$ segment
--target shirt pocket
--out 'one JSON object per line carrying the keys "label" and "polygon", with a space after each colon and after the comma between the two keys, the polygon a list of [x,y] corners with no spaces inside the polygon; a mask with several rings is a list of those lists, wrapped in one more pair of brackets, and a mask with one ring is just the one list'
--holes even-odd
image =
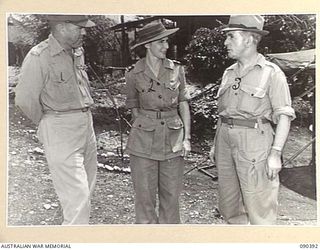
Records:
{"label": "shirt pocket", "polygon": [[140,94],[141,95],[152,92],[153,88],[154,83],[155,84],[153,80],[151,79],[144,79],[138,78],[137,81],[136,85],[136,89]]}
{"label": "shirt pocket", "polygon": [[183,130],[184,125],[180,117],[177,117],[167,120],[168,134],[168,136],[172,150],[172,152],[177,152],[182,150],[182,144],[184,133],[184,128]]}
{"label": "shirt pocket", "polygon": [[151,154],[153,141],[154,141],[154,132],[156,127],[156,123],[151,119],[147,117],[137,117],[132,126],[128,140],[127,147],[127,148],[132,150],[133,151],[146,154]]}
{"label": "shirt pocket", "polygon": [[238,107],[239,110],[253,115],[259,115],[259,110],[261,110],[263,100],[266,95],[266,89],[264,89],[254,86],[244,84],[240,86],[240,97]]}
{"label": "shirt pocket", "polygon": [[52,99],[59,103],[69,103],[73,101],[72,97],[74,94],[74,73],[66,68],[67,67],[61,67],[63,66],[56,64],[52,64],[54,65],[51,65],[48,82],[46,86],[47,91],[48,89],[48,93],[52,98]]}
{"label": "shirt pocket", "polygon": [[155,103],[154,103],[157,97],[156,95],[156,91],[154,89],[155,82],[154,81],[150,79],[145,79],[141,78],[137,80],[136,87],[137,92],[138,90],[139,99],[139,103],[141,108],[150,109],[154,108]]}
{"label": "shirt pocket", "polygon": [[166,96],[168,97],[169,106],[178,104],[179,93],[180,89],[179,88],[180,84],[181,84],[179,80],[171,80],[169,81],[164,83]]}

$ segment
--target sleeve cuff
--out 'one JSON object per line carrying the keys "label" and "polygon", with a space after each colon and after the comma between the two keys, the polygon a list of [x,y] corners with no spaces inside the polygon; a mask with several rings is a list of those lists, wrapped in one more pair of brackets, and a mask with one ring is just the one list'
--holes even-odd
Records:
{"label": "sleeve cuff", "polygon": [[278,124],[280,114],[281,115],[285,115],[289,116],[291,121],[295,119],[296,118],[294,110],[291,106],[287,106],[279,108],[278,108],[274,110],[272,117],[273,122],[276,124]]}
{"label": "sleeve cuff", "polygon": [[191,99],[189,92],[186,88],[181,91],[180,89],[179,99],[179,102],[187,101]]}

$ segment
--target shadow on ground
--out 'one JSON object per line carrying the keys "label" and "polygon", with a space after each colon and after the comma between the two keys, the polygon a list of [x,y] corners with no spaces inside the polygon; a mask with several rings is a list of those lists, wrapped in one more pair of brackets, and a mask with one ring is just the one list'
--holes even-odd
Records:
{"label": "shadow on ground", "polygon": [[300,166],[302,167],[289,168],[285,168],[281,170],[280,175],[280,180],[282,184],[283,185],[291,190],[311,199],[316,200],[316,181],[315,172],[312,168],[311,166]]}

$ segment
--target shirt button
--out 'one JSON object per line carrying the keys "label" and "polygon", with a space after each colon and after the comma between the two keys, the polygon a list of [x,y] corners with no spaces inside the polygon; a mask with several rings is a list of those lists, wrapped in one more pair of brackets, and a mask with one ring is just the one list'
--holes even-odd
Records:
{"label": "shirt button", "polygon": [[161,125],[164,125],[166,123],[163,121],[161,121]]}
{"label": "shirt button", "polygon": [[162,95],[157,96],[160,98],[158,99],[162,99]]}
{"label": "shirt button", "polygon": [[141,127],[141,124],[139,124],[138,127]]}
{"label": "shirt button", "polygon": [[257,161],[254,159],[251,161],[254,163]]}

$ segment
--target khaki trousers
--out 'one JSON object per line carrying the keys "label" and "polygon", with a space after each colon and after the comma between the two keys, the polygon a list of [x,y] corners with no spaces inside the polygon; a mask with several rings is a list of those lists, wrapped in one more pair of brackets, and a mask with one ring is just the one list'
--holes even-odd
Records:
{"label": "khaki trousers", "polygon": [[215,158],[218,171],[219,197],[219,205],[220,211],[227,223],[232,224],[275,224],[276,220],[279,188],[279,177],[272,181],[267,178],[266,171],[266,160],[270,150],[273,140],[273,131],[270,124],[260,124],[259,128],[251,128],[236,126],[230,126],[226,124],[219,124],[215,140]]}
{"label": "khaki trousers", "polygon": [[54,186],[62,207],[64,219],[63,225],[74,224],[88,224],[90,213],[90,199],[95,185],[97,168],[97,161],[96,140],[93,128],[91,111],[87,112],[81,112],[66,114],[48,114],[43,117],[39,125],[38,135],[40,140],[44,145],[45,153],[52,178]]}
{"label": "khaki trousers", "polygon": [[[179,198],[183,185],[183,181],[184,161],[182,157],[176,157],[168,160],[160,161],[140,157],[130,154],[130,162],[132,179],[135,193],[135,204],[136,224],[176,224],[180,223]],[[156,208],[157,203],[156,200],[157,192],[158,190],[159,204],[159,215],[157,215]]]}

